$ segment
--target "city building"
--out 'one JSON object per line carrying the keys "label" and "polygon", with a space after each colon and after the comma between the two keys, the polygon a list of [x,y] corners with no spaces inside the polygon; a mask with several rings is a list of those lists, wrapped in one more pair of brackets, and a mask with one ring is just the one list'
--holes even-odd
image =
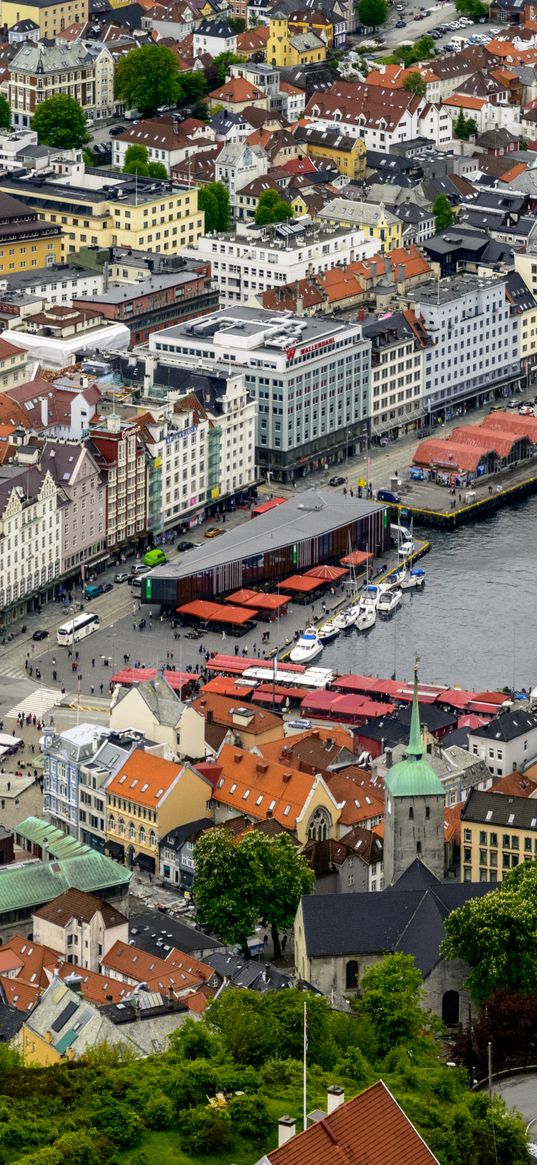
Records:
{"label": "city building", "polygon": [[35,465],[3,466],[0,471],[0,627],[18,620],[43,600],[52,597],[61,571],[61,519],[58,491],[50,471]]}
{"label": "city building", "polygon": [[38,268],[59,262],[62,252],[62,232],[59,225],[42,222],[36,208],[31,210],[25,202],[6,193],[0,192],[0,274],[5,277],[18,272]]}
{"label": "city building", "polygon": [[471,729],[468,735],[468,750],[472,755],[477,756],[486,763],[493,776],[504,777],[516,769],[522,771],[537,758],[537,717],[523,709],[514,709],[506,711],[480,727]]}
{"label": "city building", "polygon": [[143,740],[142,733],[133,730],[116,732],[111,727],[100,747],[86,760],[80,764],[78,776],[79,798],[79,821],[78,838],[80,842],[103,853],[105,849],[106,829],[106,796],[105,791],[108,780],[121,768],[134,748],[140,747]]}
{"label": "city building", "polygon": [[[257,146],[251,146],[244,142],[233,143],[227,141],[216,159],[215,170],[215,180],[223,183],[229,191],[231,208],[235,214],[237,210],[237,194],[245,186],[256,178],[266,174],[269,167],[269,162],[264,150]],[[197,237],[201,236],[201,231]]]}
{"label": "city building", "polygon": [[104,900],[73,888],[66,891],[34,912],[32,916],[32,934],[35,941],[58,952],[65,961],[95,972],[99,971],[101,960],[117,941],[128,941],[128,918]]}
{"label": "city building", "polygon": [[26,350],[5,340],[0,340],[0,391],[5,394],[8,389],[20,384],[26,378],[27,356]]}
{"label": "city building", "polygon": [[396,311],[374,322],[364,322],[363,336],[371,341],[370,407],[371,425],[371,436],[379,438],[390,433],[394,438],[419,426],[422,410],[423,356],[425,344],[424,335],[412,313]]}
{"label": "city building", "polygon": [[131,344],[141,344],[146,342],[150,334],[168,325],[192,318],[219,306],[218,290],[213,285],[210,263],[183,261],[178,271],[167,273],[148,273],[146,279],[138,277],[133,285],[123,284],[116,286],[109,286],[100,293],[74,294],[72,302],[74,308],[84,311],[91,307],[98,308],[104,319],[125,324],[129,328]]}
{"label": "city building", "polygon": [[429,423],[446,408],[465,401],[480,403],[489,399],[495,388],[514,386],[520,376],[519,333],[516,316],[506,298],[506,276],[479,277],[471,275],[462,275],[441,281],[422,285],[407,295],[415,314],[427,335],[427,345],[424,356],[423,405]]}
{"label": "city building", "polygon": [[389,89],[366,83],[346,82],[337,80],[328,90],[313,93],[306,106],[305,116],[329,128],[337,128],[349,135],[362,138],[368,150],[391,151],[392,146],[422,137],[430,139],[438,146],[448,146],[452,143],[453,125],[451,116],[441,103],[433,104],[424,98],[403,89]]}
{"label": "city building", "polygon": [[137,748],[131,754],[122,768],[111,779],[106,787],[107,815],[106,846],[108,851],[131,867],[136,864],[152,873],[158,869],[159,857],[159,840],[175,826],[200,818],[213,794],[213,784],[194,768],[152,756]]}
{"label": "city building", "polygon": [[194,760],[204,759],[207,751],[205,743],[205,724],[203,716],[190,705],[185,705],[162,676],[158,675],[153,679],[125,688],[116,688],[112,695],[110,711],[110,725],[112,730],[125,736],[133,732],[133,725],[148,739],[166,747],[169,754]]}
{"label": "city building", "polygon": [[87,23],[89,13],[89,0],[25,0],[21,3],[17,0],[5,0],[2,7],[2,22],[8,29],[22,21],[30,20],[39,27],[39,37],[54,40],[65,28],[74,23]]}
{"label": "city building", "polygon": [[521,862],[537,860],[537,805],[533,797],[501,795],[497,792],[485,792],[473,789],[461,811],[461,882],[501,882],[505,874]]}
{"label": "city building", "polygon": [[214,58],[225,52],[236,53],[237,45],[237,33],[233,26],[225,20],[213,19],[203,19],[195,28],[193,34],[193,53],[195,58],[202,54],[207,54]]}
{"label": "city building", "polygon": [[48,469],[57,489],[60,518],[60,575],[71,573],[84,563],[92,561],[106,549],[105,515],[106,511],[106,489],[100,470],[86,445],[79,438],[79,442],[47,441],[42,450],[36,450],[35,458],[42,470]]}
{"label": "city building", "polygon": [[92,724],[83,724],[56,734],[52,729],[45,730],[43,740],[43,807],[53,826],[76,838],[79,834],[79,785],[80,767],[96,754],[109,732],[102,727]]}
{"label": "city building", "polygon": [[46,266],[26,269],[8,274],[6,290],[0,292],[0,319],[2,314],[2,306],[6,304],[14,306],[19,303],[21,296],[40,299],[47,304],[71,304],[76,297],[93,297],[101,294],[103,290],[103,274],[98,270],[76,264],[51,263]]}
{"label": "city building", "polygon": [[341,197],[334,199],[319,211],[318,218],[320,223],[348,229],[360,230],[367,237],[376,241],[376,251],[387,252],[402,247],[402,225],[399,219],[387,209],[382,202],[378,204],[352,200]]}
{"label": "city building", "polygon": [[107,547],[112,548],[129,543],[145,531],[147,524],[146,461],[137,423],[125,421],[115,414],[110,414],[102,421],[98,421],[90,426],[89,449],[106,483],[106,511],[105,526]]}
{"label": "city building", "polygon": [[203,831],[212,827],[214,823],[210,818],[205,817],[173,829],[159,841],[159,873],[164,882],[184,890],[191,890],[194,880],[195,861],[194,856],[195,845],[198,838]]}
{"label": "city building", "polygon": [[164,117],[144,119],[126,128],[124,132],[112,139],[112,163],[122,171],[127,150],[132,145],[142,146],[147,150],[149,162],[159,162],[164,164],[169,175],[175,166],[214,148],[216,137],[210,127],[193,119],[191,132],[187,132],[187,123],[179,122],[177,117]]}
{"label": "city building", "polygon": [[305,31],[301,31],[300,27],[294,27],[292,18],[280,13],[277,5],[270,13],[269,24],[269,36],[266,49],[266,58],[268,63],[277,67],[302,66],[316,62],[323,62],[326,58],[327,46],[325,41],[315,32],[309,28]]}
{"label": "city building", "polygon": [[335,163],[340,174],[344,175],[354,181],[364,181],[366,174],[366,147],[361,138],[347,136],[338,129],[319,128],[314,124],[305,124],[296,128],[294,132],[295,139],[303,146],[309,157],[327,159]]}
{"label": "city building", "polygon": [[273,225],[257,226],[252,222],[238,222],[234,232],[216,236],[204,235],[189,254],[204,260],[211,267],[213,280],[218,290],[221,307],[229,307],[235,303],[243,303],[267,290],[304,278],[313,271],[317,273],[325,271],[336,263],[346,264],[371,257],[377,250],[375,241],[358,229],[321,225],[307,217]]}
{"label": "city building", "polygon": [[204,546],[189,551],[182,561],[155,568],[151,575],[151,602],[174,608],[194,598],[209,598],[231,592],[240,587],[259,586],[266,582],[285,578],[290,573],[318,565],[320,552],[324,563],[337,562],[348,552],[349,543],[355,548],[373,550],[378,557],[388,548],[390,537],[385,507],[354,497],[309,489],[255,518],[247,529],[243,525],[222,534],[211,548]]}
{"label": "city building", "polygon": [[[17,198],[39,214],[44,221],[37,224],[35,230],[50,230],[49,239],[61,233],[63,240],[63,256],[59,251],[57,242],[45,244],[53,262],[77,252],[83,247],[129,247],[150,252],[176,254],[178,248],[194,244],[203,232],[203,214],[197,210],[197,190],[182,186],[140,177],[92,171],[90,175],[85,173],[55,175],[54,180],[43,180],[27,173],[16,176],[0,175],[0,190]],[[45,255],[36,250],[36,267],[43,267],[46,262]],[[4,274],[9,273],[9,264],[3,268]],[[0,226],[2,201],[0,197]]]}
{"label": "city building", "polygon": [[47,41],[40,41],[36,43],[26,42],[10,64],[9,79],[9,100],[13,115],[13,125],[17,128],[30,127],[32,117],[38,105],[54,96],[67,95],[77,101],[91,121],[113,116],[115,107],[114,96],[114,58],[106,46],[77,41],[68,45],[62,45]]}
{"label": "city building", "polygon": [[258,403],[257,460],[262,470],[268,470],[276,480],[295,480],[311,470],[367,448],[369,420],[370,341],[365,340],[359,323],[335,321],[321,317],[307,318],[238,305],[207,317],[194,324],[182,324],[149,337],[149,350],[160,356],[173,357],[196,367],[202,362],[208,368],[224,363],[244,368],[246,388]]}
{"label": "city building", "polygon": [[75,363],[77,354],[83,351],[121,351],[128,348],[130,341],[129,330],[124,323],[106,320],[99,309],[87,307],[81,310],[69,305],[51,303],[29,313],[30,318],[13,318],[8,326],[1,334],[1,338],[19,343],[38,364],[48,369],[63,369]]}
{"label": "city building", "polygon": [[24,1064],[44,1068],[79,1058],[100,1044],[129,1051],[135,1056],[139,1056],[142,1050],[125,1031],[123,1025],[117,1026],[96,1006],[82,997],[80,977],[75,976],[73,982],[75,989],[55,975],[49,986],[26,1019],[17,1038]]}

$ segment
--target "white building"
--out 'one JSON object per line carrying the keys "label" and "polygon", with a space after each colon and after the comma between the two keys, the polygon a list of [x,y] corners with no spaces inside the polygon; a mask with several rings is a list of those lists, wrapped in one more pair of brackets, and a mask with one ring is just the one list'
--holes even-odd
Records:
{"label": "white building", "polygon": [[237,45],[237,34],[230,24],[225,20],[217,20],[203,19],[193,33],[193,54],[194,58],[206,53],[214,58],[225,52],[236,53]]}
{"label": "white building", "polygon": [[30,126],[32,117],[38,105],[53,96],[68,95],[77,101],[91,120],[98,120],[113,115],[115,106],[113,89],[114,79],[114,61],[109,49],[103,45],[90,42],[72,42],[68,46],[41,41],[37,43],[24,43],[10,64],[9,75],[9,100],[12,110],[13,125],[17,128]]}
{"label": "white building", "polygon": [[411,313],[404,314],[396,311],[374,322],[364,324],[364,336],[372,341],[371,362],[370,397],[371,435],[378,437],[388,434],[398,436],[414,427],[422,412],[423,363],[423,349],[419,342],[417,332],[412,325]]}
{"label": "white building", "polygon": [[19,272],[11,275],[0,284],[0,293],[3,300],[9,300],[12,295],[21,292],[26,296],[38,297],[48,304],[71,304],[74,299],[85,296],[98,296],[103,294],[104,286],[103,276],[100,271],[75,265],[54,264],[49,267]]}
{"label": "white building", "polygon": [[277,479],[294,480],[315,467],[322,467],[330,460],[340,459],[367,445],[370,356],[371,343],[363,338],[361,325],[320,316],[311,318],[298,317],[289,312],[275,314],[259,308],[238,305],[194,321],[177,325],[149,336],[149,350],[165,362],[176,359],[193,367],[219,370],[222,365],[243,368],[246,389],[258,404],[257,462]]}
{"label": "white building", "polygon": [[251,146],[243,142],[239,143],[232,143],[228,142],[224,146],[217,158],[215,166],[215,180],[223,183],[229,191],[231,207],[234,213],[237,208],[237,192],[256,178],[264,175],[268,172],[269,166],[268,158],[264,150],[258,146]]}
{"label": "white building", "polygon": [[33,941],[60,953],[64,961],[76,964],[80,967],[99,973],[101,960],[117,941],[128,942],[128,918],[106,901],[72,887],[34,912],[32,916]]}
{"label": "white building", "polygon": [[160,162],[165,166],[169,175],[172,168],[208,150],[212,150],[216,141],[216,136],[209,126],[196,126],[189,132],[185,132],[182,124],[175,118],[147,118],[127,128],[122,134],[112,139],[112,164],[123,171],[126,153],[130,145],[144,146],[147,150],[149,162]]}
{"label": "white building", "polygon": [[106,544],[105,517],[106,507],[106,487],[98,466],[85,444],[61,441],[47,441],[42,451],[40,459],[41,467],[48,468],[57,486],[60,502],[61,529],[60,544],[61,561],[60,574],[71,571],[80,564],[90,561],[105,550]]}
{"label": "white building", "polygon": [[516,315],[506,299],[506,277],[481,278],[473,275],[464,275],[422,285],[408,294],[416,315],[421,320],[428,338],[424,356],[424,409],[431,417],[439,408],[472,398],[487,399],[496,385],[507,384],[519,375],[519,331]]}
{"label": "white building", "polygon": [[515,770],[524,771],[537,757],[537,717],[522,709],[518,708],[511,711],[502,712],[490,722],[470,731],[468,735],[468,750],[470,754],[483,760],[493,775],[497,777],[507,776]]}
{"label": "white building", "polygon": [[341,81],[327,91],[317,93],[311,97],[306,108],[306,116],[314,118],[321,128],[336,129],[350,137],[361,137],[368,149],[389,152],[391,146],[421,137],[428,137],[437,146],[445,146],[452,141],[452,127],[450,114],[440,103],[433,105],[424,99],[401,89],[391,89],[369,84],[352,85]]}
{"label": "white building", "polygon": [[18,466],[3,466],[0,470],[0,610],[4,624],[22,617],[27,609],[27,602],[38,595],[44,597],[50,595],[55,581],[61,573],[61,519],[58,503],[58,492],[51,474],[35,466]]}
{"label": "white building", "polygon": [[306,216],[300,220],[262,227],[248,222],[237,223],[236,233],[203,236],[193,249],[184,253],[196,258],[202,258],[211,263],[212,277],[219,291],[221,307],[252,300],[266,290],[304,279],[308,274],[326,271],[337,263],[346,264],[372,257],[378,250],[378,241],[366,238],[361,230],[323,226]]}

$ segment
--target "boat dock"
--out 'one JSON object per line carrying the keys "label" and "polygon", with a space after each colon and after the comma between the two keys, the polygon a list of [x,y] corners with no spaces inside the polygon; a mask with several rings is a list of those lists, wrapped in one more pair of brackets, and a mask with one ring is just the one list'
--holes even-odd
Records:
{"label": "boat dock", "polygon": [[412,518],[417,525],[447,530],[453,530],[460,526],[487,516],[501,507],[515,503],[537,491],[537,473],[535,462],[514,467],[472,482],[471,486],[459,488],[451,495],[448,488],[429,481],[413,481],[403,483],[399,490],[401,501],[397,508],[399,520],[408,525]]}

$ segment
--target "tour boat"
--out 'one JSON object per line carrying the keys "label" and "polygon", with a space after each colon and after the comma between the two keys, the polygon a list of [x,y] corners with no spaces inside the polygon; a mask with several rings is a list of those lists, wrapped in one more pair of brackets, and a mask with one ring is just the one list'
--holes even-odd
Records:
{"label": "tour boat", "polygon": [[317,630],[310,625],[301,635],[295,646],[290,653],[290,658],[292,662],[301,663],[306,663],[315,658],[322,652],[323,648],[322,642],[320,642]]}

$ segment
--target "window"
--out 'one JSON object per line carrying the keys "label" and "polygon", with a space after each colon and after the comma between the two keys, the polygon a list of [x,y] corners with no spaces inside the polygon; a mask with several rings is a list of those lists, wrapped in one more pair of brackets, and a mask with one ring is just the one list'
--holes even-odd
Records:
{"label": "window", "polygon": [[358,984],[358,975],[359,971],[358,962],[355,960],[350,960],[346,963],[345,976],[346,981],[345,985],[347,990],[352,990],[356,988]]}
{"label": "window", "polygon": [[323,841],[328,839],[331,829],[331,819],[326,809],[322,807],[318,807],[310,819],[308,827],[308,837],[310,840]]}
{"label": "window", "polygon": [[414,818],[414,811],[412,806],[410,807],[409,808],[409,813],[408,811],[409,820],[413,820]]}

